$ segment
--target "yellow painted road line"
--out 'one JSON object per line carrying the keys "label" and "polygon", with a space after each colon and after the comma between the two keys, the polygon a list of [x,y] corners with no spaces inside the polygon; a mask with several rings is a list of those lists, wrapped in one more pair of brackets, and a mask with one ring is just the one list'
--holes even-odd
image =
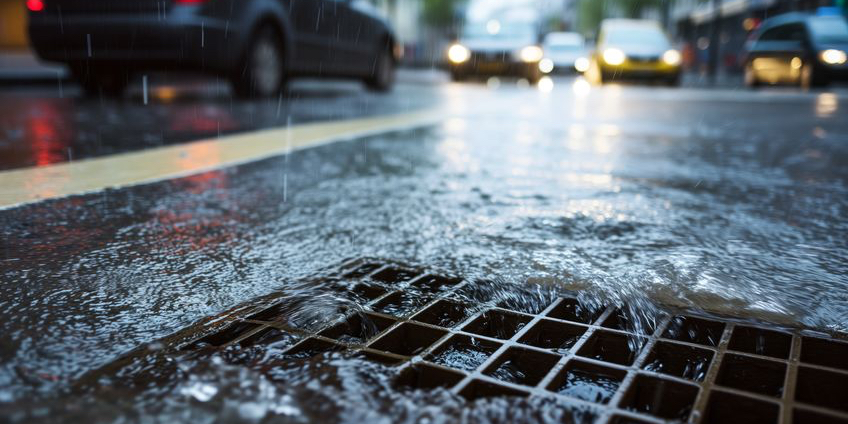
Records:
{"label": "yellow painted road line", "polygon": [[6,209],[40,201],[99,191],[108,188],[124,187],[182,177],[241,164],[338,141],[355,139],[360,137],[435,124],[442,119],[442,114],[433,110],[412,113],[298,125],[292,127],[271,129],[184,144],[144,150],[42,167],[34,167],[0,172],[0,209]]}

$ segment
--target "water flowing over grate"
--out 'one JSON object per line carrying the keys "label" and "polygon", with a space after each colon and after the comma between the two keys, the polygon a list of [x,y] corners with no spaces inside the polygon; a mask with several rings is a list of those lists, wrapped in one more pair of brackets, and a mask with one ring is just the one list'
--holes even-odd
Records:
{"label": "water flowing over grate", "polygon": [[283,355],[293,358],[306,358],[332,351],[356,352],[367,359],[395,367],[395,387],[427,390],[441,386],[471,401],[483,398],[518,396],[556,397],[586,411],[596,422],[612,424],[678,422],[713,423],[848,423],[848,343],[819,334],[766,327],[713,317],[687,314],[663,318],[644,335],[630,332],[620,307],[587,308],[575,298],[561,297],[542,308],[513,308],[503,304],[485,309],[468,305],[458,293],[473,288],[474,282],[378,261],[356,260],[344,264],[334,275],[351,284],[350,289],[367,307],[321,327],[318,331],[305,331],[280,322],[288,305],[273,295],[205,321],[166,340],[174,352],[243,348],[287,340],[294,342]]}

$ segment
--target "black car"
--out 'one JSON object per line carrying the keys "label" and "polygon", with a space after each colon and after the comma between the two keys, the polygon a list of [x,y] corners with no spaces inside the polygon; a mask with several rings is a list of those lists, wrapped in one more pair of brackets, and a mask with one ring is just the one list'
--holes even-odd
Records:
{"label": "black car", "polygon": [[119,95],[133,76],[149,70],[184,70],[201,71],[227,77],[239,96],[271,96],[281,91],[287,78],[299,76],[326,77],[350,77],[364,80],[371,89],[382,91],[390,89],[394,80],[394,68],[400,52],[391,28],[367,1],[358,0],[28,0],[30,18],[29,29],[32,45],[43,60],[66,63],[76,79],[91,93]]}
{"label": "black car", "polygon": [[745,61],[745,81],[748,86],[755,86],[763,84],[797,84],[805,87],[826,85],[834,80],[848,80],[848,59],[845,54],[848,50],[848,25],[844,16],[816,16],[798,13],[792,13],[775,17],[764,22],[748,43]]}

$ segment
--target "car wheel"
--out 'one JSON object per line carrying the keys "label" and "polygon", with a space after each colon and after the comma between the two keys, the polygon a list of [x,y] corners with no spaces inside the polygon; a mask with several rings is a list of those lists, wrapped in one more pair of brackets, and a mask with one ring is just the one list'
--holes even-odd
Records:
{"label": "car wheel", "polygon": [[70,67],[73,78],[83,87],[84,94],[89,97],[103,97],[120,98],[124,93],[129,81],[129,72],[82,65],[72,65]]}
{"label": "car wheel", "polygon": [[467,80],[468,79],[468,75],[460,71],[456,70],[452,70],[451,73],[451,78],[453,82],[463,82]]}
{"label": "car wheel", "polygon": [[395,61],[389,48],[381,47],[380,51],[374,65],[371,76],[365,81],[366,85],[370,90],[380,92],[386,92],[392,90],[395,80]]}
{"label": "car wheel", "polygon": [[744,82],[746,87],[752,88],[759,87],[761,83],[757,77],[752,65],[750,63],[745,66],[744,73]]}
{"label": "car wheel", "polygon": [[681,83],[681,79],[680,75],[678,75],[673,77],[667,78],[664,82],[667,87],[679,87]]}
{"label": "car wheel", "polygon": [[281,37],[278,32],[269,26],[265,26],[258,30],[248,45],[247,50],[234,73],[231,81],[235,92],[239,97],[250,98],[263,98],[277,95],[283,90],[285,82],[285,63]]}
{"label": "car wheel", "polygon": [[799,79],[799,85],[801,88],[806,90],[815,87],[824,87],[829,85],[829,81],[817,72],[814,64],[808,62],[803,65]]}

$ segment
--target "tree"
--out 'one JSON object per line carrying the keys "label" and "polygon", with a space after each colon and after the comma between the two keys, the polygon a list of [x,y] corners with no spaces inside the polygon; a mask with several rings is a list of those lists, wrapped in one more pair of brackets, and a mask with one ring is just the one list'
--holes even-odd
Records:
{"label": "tree", "polygon": [[423,0],[423,18],[425,23],[430,26],[436,28],[446,28],[454,25],[455,14],[459,6],[465,2],[465,0]]}

